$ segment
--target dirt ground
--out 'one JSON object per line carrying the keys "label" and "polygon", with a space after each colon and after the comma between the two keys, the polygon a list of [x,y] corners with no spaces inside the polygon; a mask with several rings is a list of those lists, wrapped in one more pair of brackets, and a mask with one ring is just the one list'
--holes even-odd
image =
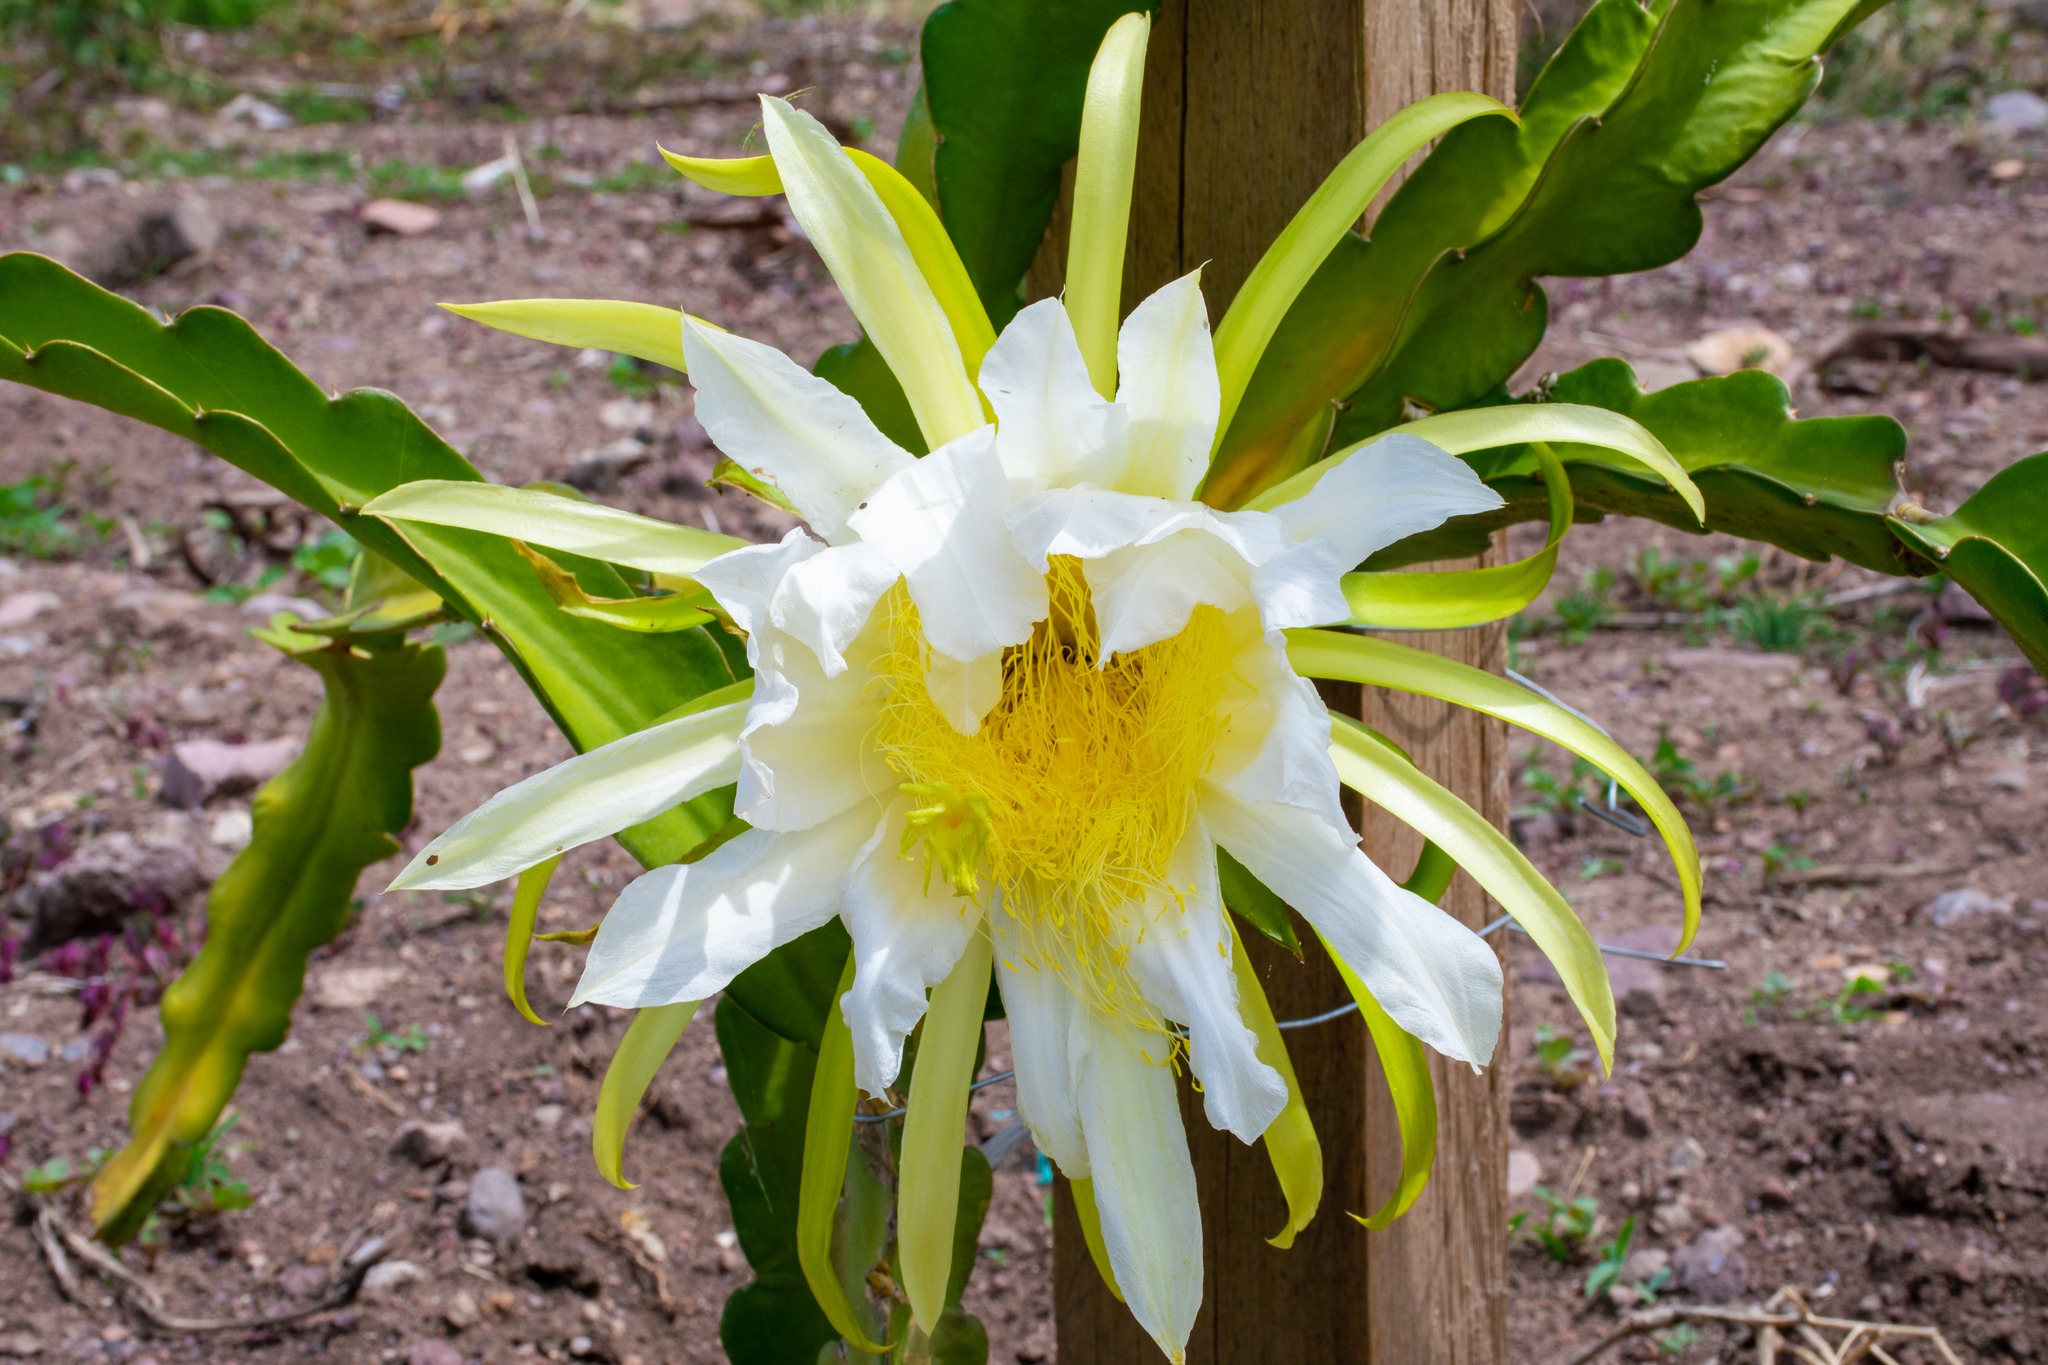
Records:
{"label": "dirt ground", "polygon": [[[1515,1209],[1511,1263],[1515,1361],[1548,1365],[1613,1327],[1616,1296],[1583,1294],[1587,1274],[1633,1216],[1632,1256],[1618,1278],[1672,1301],[1752,1301],[1788,1285],[1846,1316],[1940,1326],[1966,1360],[2048,1358],[2048,1008],[2034,984],[2048,972],[2048,698],[2005,639],[1948,596],[1774,553],[1725,572],[1747,547],[1618,522],[1579,529],[1552,594],[1516,634],[1515,666],[1649,757],[1664,739],[1710,870],[1698,952],[1725,971],[1614,962],[1625,1019],[1615,1076],[1603,1082],[1571,1051],[1572,1011],[1525,942],[1511,944]],[[721,1302],[747,1277],[716,1181],[716,1155],[737,1121],[708,1026],[685,1035],[626,1151],[635,1191],[605,1185],[589,1161],[589,1110],[624,1016],[586,1007],[544,1032],[519,1021],[496,984],[507,894],[379,896],[397,861],[364,876],[361,915],[316,961],[290,1042],[250,1066],[224,1153],[255,1207],[193,1222],[143,1261],[174,1313],[260,1317],[317,1300],[361,1237],[382,1235],[415,1271],[305,1324],[210,1335],[145,1335],[118,1309],[65,1302],[21,1212],[0,1221],[0,1354],[120,1361],[337,1359],[715,1361]],[[226,231],[211,257],[130,290],[166,313],[206,300],[240,310],[325,387],[386,386],[408,399],[494,480],[575,477],[605,502],[762,536],[779,524],[701,485],[712,459],[686,390],[632,370],[462,324],[433,301],[569,293],[675,302],[808,359],[853,329],[818,261],[781,220],[651,175],[652,146],[730,154],[754,123],[746,104],[713,101],[642,114],[444,115],[260,133],[177,108],[130,104],[111,121],[243,171],[171,179],[94,167],[0,188],[0,247],[102,261],[145,214],[197,196]],[[179,741],[298,738],[319,696],[311,675],[245,636],[284,597],[329,591],[290,563],[293,524],[240,551],[217,528],[258,489],[211,456],[93,410],[0,388],[0,484],[57,479],[66,515],[0,565],[0,792],[10,885],[123,834],[216,873],[245,832],[246,793],[186,811],[161,801],[161,761]],[[1694,374],[1685,347],[1716,328],[1767,326],[1806,356],[1851,319],[1954,316],[2005,332],[2040,328],[2048,285],[2048,171],[1965,123],[1796,123],[1708,207],[1705,239],[1685,262],[1616,282],[1555,282],[1552,338],[1526,376],[1620,353],[1657,384]],[[200,897],[186,896],[153,947],[76,948],[0,968],[0,1132],[10,1173],[120,1145],[128,1094],[158,1044],[154,982],[190,951]],[[1860,363],[1797,392],[1802,414],[1893,411],[1913,432],[1910,489],[1944,511],[2004,464],[2048,445],[2048,383],[1923,365]],[[1577,812],[1555,754],[1515,790],[1518,836],[1605,941],[1668,949],[1680,901],[1658,847]],[[469,637],[449,643],[441,757],[422,771],[410,849],[496,790],[569,752],[490,645]],[[746,31],[723,59],[763,87],[808,85],[810,107],[885,152],[916,78],[907,21],[802,20]],[[1049,1227],[1029,1144],[1003,1162],[970,1299],[1001,1362],[1051,1360]],[[455,173],[501,156],[508,131],[550,179],[534,241],[510,187],[441,202],[438,227],[414,237],[366,233],[350,179],[249,174],[256,157],[335,154]],[[572,856],[544,910],[546,930],[591,924],[635,866],[610,847]],[[519,1177],[525,1230],[495,1245],[459,1227],[472,1176],[494,1166]],[[447,1161],[424,1164],[391,1149],[401,1123],[458,1121],[465,1135]],[[538,1004],[566,999],[578,952],[537,944],[530,971]],[[1738,1358],[1710,1328],[1629,1348],[1685,1362]],[[96,980],[132,990],[133,1006],[79,1026]],[[1000,1129],[1012,1094],[998,1085],[976,1100],[980,1136]],[[1587,1224],[1546,1214],[1539,1183]],[[1644,629],[1673,605],[1699,620]]]}

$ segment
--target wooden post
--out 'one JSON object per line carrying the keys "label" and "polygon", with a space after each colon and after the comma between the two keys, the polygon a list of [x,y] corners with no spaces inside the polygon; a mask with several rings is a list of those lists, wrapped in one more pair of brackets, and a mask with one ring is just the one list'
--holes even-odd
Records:
{"label": "wooden post", "polygon": [[[1284,1207],[1263,1151],[1210,1129],[1196,1100],[1183,1098],[1203,1206],[1206,1298],[1187,1355],[1195,1364],[1505,1365],[1506,1347],[1506,1066],[1485,1073],[1436,1063],[1442,1135],[1433,1183],[1414,1210],[1387,1232],[1369,1233],[1344,1215],[1376,1208],[1399,1178],[1399,1131],[1364,1026],[1354,1017],[1289,1036],[1295,1064],[1325,1149],[1326,1187],[1319,1219],[1284,1253],[1264,1241],[1284,1223]],[[1471,89],[1511,96],[1517,35],[1514,0],[1166,0],[1151,40],[1124,306],[1199,264],[1213,320],[1298,206],[1365,131],[1408,102],[1440,90]],[[1505,820],[1507,741],[1497,724],[1431,701],[1333,688],[1328,699],[1391,735],[1427,770],[1497,822]],[[1157,1349],[1099,1283],[1062,1185],[1055,1217],[1055,1297],[1060,1365],[1128,1365],[1159,1358]],[[1334,969],[1313,945],[1303,965],[1260,942],[1250,945],[1279,1018],[1317,1013],[1349,998]],[[1497,670],[1503,662],[1503,634],[1496,630],[1402,637],[1404,642]],[[1399,878],[1411,867],[1421,841],[1376,811],[1362,821],[1366,850]],[[1461,874],[1445,905],[1475,927],[1488,919],[1489,901]]]}

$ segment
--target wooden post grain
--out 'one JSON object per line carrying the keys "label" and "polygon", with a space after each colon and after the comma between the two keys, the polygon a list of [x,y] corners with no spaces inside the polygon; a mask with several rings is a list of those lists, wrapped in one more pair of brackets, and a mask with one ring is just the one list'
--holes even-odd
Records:
{"label": "wooden post grain", "polygon": [[[1211,1130],[1190,1097],[1183,1097],[1203,1206],[1206,1299],[1187,1354],[1193,1365],[1505,1365],[1506,1349],[1506,1072],[1435,1064],[1442,1127],[1435,1179],[1415,1209],[1388,1231],[1370,1234],[1344,1215],[1376,1208],[1399,1178],[1399,1131],[1363,1025],[1354,1017],[1290,1036],[1295,1064],[1324,1145],[1327,1183],[1320,1217],[1285,1253],[1265,1243],[1284,1221],[1284,1207],[1263,1151]],[[1505,99],[1512,93],[1516,34],[1514,0],[1165,0],[1151,40],[1124,306],[1199,264],[1213,320],[1294,210],[1366,130],[1409,101],[1443,90],[1478,89]],[[1328,699],[1392,736],[1423,768],[1498,822],[1505,821],[1507,745],[1498,725],[1432,701],[1334,688]],[[1060,1365],[1136,1365],[1160,1354],[1095,1275],[1062,1185],[1055,1213],[1055,1297]],[[1318,1013],[1348,998],[1332,966],[1312,945],[1302,964],[1258,941],[1249,945],[1280,1018]],[[1503,634],[1496,630],[1402,637],[1404,642],[1496,670],[1503,664]],[[1399,878],[1411,867],[1421,841],[1376,810],[1361,820],[1366,850]],[[1445,906],[1475,927],[1488,918],[1490,902],[1461,874]],[[1040,293],[1056,282],[1040,271]]]}

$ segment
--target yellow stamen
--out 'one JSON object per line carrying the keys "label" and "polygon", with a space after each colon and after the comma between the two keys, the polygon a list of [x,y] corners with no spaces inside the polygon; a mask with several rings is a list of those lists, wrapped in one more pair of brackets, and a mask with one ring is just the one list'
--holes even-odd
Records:
{"label": "yellow stamen", "polygon": [[1062,971],[1090,1004],[1153,1028],[1157,1012],[1140,1003],[1123,961],[1147,925],[1139,909],[1181,899],[1165,873],[1194,813],[1197,783],[1207,770],[1232,697],[1240,689],[1233,676],[1234,634],[1217,608],[1198,607],[1184,630],[1170,639],[1103,660],[1095,614],[1079,560],[1055,556],[1047,582],[1052,607],[1029,641],[1004,651],[1002,697],[972,737],[956,731],[930,699],[924,680],[929,657],[916,607],[899,587],[887,603],[890,640],[874,667],[885,694],[876,741],[905,792],[919,802],[904,833],[904,857],[919,845],[959,895],[978,895],[985,874],[1022,930],[1034,965]]}

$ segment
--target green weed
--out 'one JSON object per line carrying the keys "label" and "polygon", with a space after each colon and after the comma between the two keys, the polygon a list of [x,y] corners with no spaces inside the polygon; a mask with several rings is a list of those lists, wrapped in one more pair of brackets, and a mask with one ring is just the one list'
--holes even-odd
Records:
{"label": "green weed", "polygon": [[1525,1237],[1535,1242],[1552,1261],[1568,1263],[1577,1258],[1585,1244],[1598,1228],[1599,1208],[1596,1197],[1583,1195],[1568,1200],[1539,1184],[1532,1192],[1541,1203],[1540,1219],[1527,1210],[1509,1219],[1510,1237]]}

